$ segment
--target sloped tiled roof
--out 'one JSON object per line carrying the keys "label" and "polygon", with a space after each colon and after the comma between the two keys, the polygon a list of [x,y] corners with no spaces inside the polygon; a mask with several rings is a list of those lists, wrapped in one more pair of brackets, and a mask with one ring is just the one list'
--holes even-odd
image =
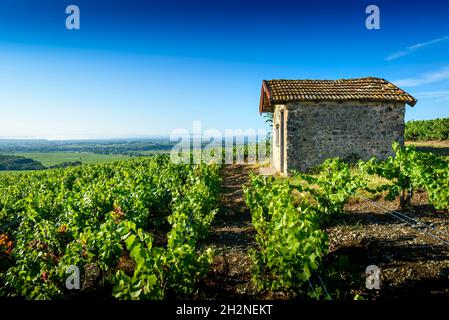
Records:
{"label": "sloped tiled roof", "polygon": [[271,112],[273,104],[282,104],[293,101],[346,101],[350,100],[365,101],[397,101],[406,103],[413,107],[418,101],[411,95],[384,79],[370,77],[365,78],[332,80],[264,80],[262,84],[262,88],[260,104],[260,112]]}

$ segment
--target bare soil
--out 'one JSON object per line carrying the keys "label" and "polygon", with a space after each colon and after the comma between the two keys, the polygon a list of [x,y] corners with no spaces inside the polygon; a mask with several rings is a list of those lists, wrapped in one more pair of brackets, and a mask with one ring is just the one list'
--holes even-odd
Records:
{"label": "bare soil", "polygon": [[[369,290],[364,287],[364,279],[362,275],[360,288],[353,287],[349,288],[353,294],[358,294],[373,299],[415,298],[449,298],[449,246],[418,229],[394,217],[378,206],[399,211],[399,201],[393,202],[386,202],[381,198],[376,200],[376,205],[366,201],[357,202],[346,205],[346,213],[333,221],[327,229],[330,241],[330,249],[329,256],[346,255],[351,263],[359,267],[357,271],[363,275],[365,268],[370,265],[377,265],[381,271],[381,290]],[[427,229],[445,240],[449,241],[449,216],[447,212],[433,210],[428,204],[426,192],[421,192],[414,195],[412,200],[413,206],[411,210],[401,212],[415,219],[432,227],[442,232]]]}
{"label": "bare soil", "polygon": [[[449,247],[419,230],[391,216],[376,205],[397,211],[399,207],[399,202],[386,202],[380,196],[375,205],[367,201],[354,199],[346,205],[344,214],[334,219],[326,229],[329,235],[329,253],[324,259],[324,271],[320,274],[329,292],[340,299],[352,299],[357,295],[366,299],[449,298]],[[205,245],[214,247],[216,254],[212,269],[201,285],[197,299],[290,299],[291,295],[282,293],[258,292],[251,282],[251,264],[250,250],[256,248],[255,232],[251,224],[251,217],[243,198],[242,185],[247,182],[249,172],[257,170],[253,167],[241,165],[228,165],[223,168],[222,194],[220,204],[221,208],[214,222],[211,233]],[[445,211],[435,211],[428,205],[426,192],[421,192],[414,195],[412,209],[404,213],[443,232],[439,236],[449,241],[449,214]],[[365,268],[370,265],[377,265],[381,271],[381,290],[368,290],[365,285]]]}
{"label": "bare soil", "polygon": [[242,299],[249,298],[256,293],[251,283],[251,260],[249,254],[250,249],[256,246],[254,238],[254,230],[251,223],[251,217],[244,201],[242,187],[248,180],[249,173],[254,170],[252,167],[243,165],[227,165],[222,170],[222,192],[220,200],[220,210],[215,219],[208,239],[206,244],[212,247],[215,251],[215,258],[212,268],[207,277],[202,285],[198,298],[203,299]]}

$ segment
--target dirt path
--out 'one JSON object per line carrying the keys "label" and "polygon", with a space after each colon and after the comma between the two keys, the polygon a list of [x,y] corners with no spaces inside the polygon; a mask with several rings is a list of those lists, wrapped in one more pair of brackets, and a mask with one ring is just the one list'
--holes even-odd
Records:
{"label": "dirt path", "polygon": [[222,193],[220,201],[220,211],[215,218],[210,235],[206,244],[214,248],[216,254],[212,268],[205,280],[199,294],[199,299],[226,299],[247,298],[253,293],[253,289],[251,285],[251,261],[249,255],[249,250],[255,246],[254,235],[254,230],[251,224],[251,218],[243,198],[242,185],[247,182],[249,173],[254,170],[252,167],[243,165],[227,165],[222,170]]}

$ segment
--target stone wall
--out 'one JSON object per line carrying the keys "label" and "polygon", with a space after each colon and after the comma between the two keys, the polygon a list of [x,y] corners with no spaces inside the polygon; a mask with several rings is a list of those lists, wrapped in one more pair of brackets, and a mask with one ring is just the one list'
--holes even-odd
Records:
{"label": "stone wall", "polygon": [[[284,169],[288,170],[295,169],[303,171],[313,166],[321,164],[325,159],[335,157],[351,160],[362,159],[366,160],[374,156],[380,159],[384,159],[393,153],[391,146],[395,140],[403,144],[405,104],[398,102],[361,102],[353,101],[339,102],[333,101],[307,102],[303,101],[290,103],[285,106],[276,106],[274,111],[273,134],[273,139],[276,139],[275,126],[279,124],[279,114],[282,109],[285,113],[285,148],[286,156]],[[273,147],[273,166],[279,171],[280,152],[279,148]],[[276,140],[272,144],[276,147]]]}
{"label": "stone wall", "polygon": [[[287,138],[287,128],[286,130],[287,122],[287,115],[288,111],[285,105],[277,105],[274,107],[273,120],[272,145],[271,146],[272,166],[275,170],[280,172],[281,168],[280,159],[281,150],[280,152],[281,144],[279,140],[281,135],[280,130],[280,124],[281,112],[284,112],[284,119],[285,123],[284,134],[284,154],[286,154]],[[287,157],[285,157],[284,162],[284,169],[287,165]]]}

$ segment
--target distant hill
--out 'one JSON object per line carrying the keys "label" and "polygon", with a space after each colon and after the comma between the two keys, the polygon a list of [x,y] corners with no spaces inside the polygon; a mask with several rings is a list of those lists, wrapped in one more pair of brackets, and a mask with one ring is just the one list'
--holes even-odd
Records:
{"label": "distant hill", "polygon": [[13,170],[40,170],[45,169],[45,166],[44,166],[39,162],[32,159],[27,158],[18,156],[8,155],[0,155],[0,171]]}

